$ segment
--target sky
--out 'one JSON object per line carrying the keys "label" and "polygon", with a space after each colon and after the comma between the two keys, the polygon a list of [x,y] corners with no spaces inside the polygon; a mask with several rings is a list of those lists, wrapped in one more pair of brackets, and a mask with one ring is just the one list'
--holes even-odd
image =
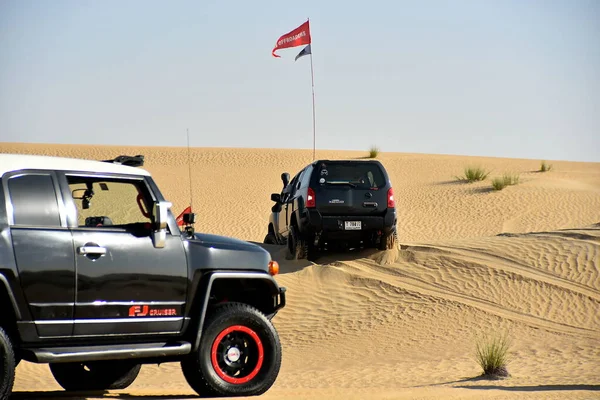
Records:
{"label": "sky", "polygon": [[600,0],[520,0],[328,1],[322,0],[284,1],[202,0],[192,1],[0,0],[0,142],[19,142],[164,146],[185,146],[188,128],[192,147],[313,148],[313,135],[310,56],[293,60],[302,47],[280,50],[278,59],[270,54],[278,38],[310,19],[313,56],[317,149],[364,150],[376,145],[381,151],[489,156],[553,160],[600,161]]}

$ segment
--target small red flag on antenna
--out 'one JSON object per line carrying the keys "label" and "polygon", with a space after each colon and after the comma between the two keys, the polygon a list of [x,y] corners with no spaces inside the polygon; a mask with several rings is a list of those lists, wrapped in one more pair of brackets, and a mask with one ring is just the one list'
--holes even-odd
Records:
{"label": "small red flag on antenna", "polygon": [[176,218],[176,221],[178,226],[183,226],[184,224],[183,218],[184,214],[189,213],[191,213],[191,206],[188,206],[188,207],[184,209],[182,213]]}

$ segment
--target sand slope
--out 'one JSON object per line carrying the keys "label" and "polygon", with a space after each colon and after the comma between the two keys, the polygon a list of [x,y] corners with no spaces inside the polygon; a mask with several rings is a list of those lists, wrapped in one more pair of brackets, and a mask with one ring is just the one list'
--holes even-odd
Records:
{"label": "sand slope", "polygon": [[[398,202],[401,249],[385,252],[369,250],[323,255],[316,263],[287,261],[280,246],[264,246],[281,262],[283,273],[277,280],[288,289],[288,305],[274,320],[284,347],[282,371],[274,387],[262,397],[270,399],[425,399],[533,398],[537,399],[600,398],[600,182],[600,163],[553,162],[553,172],[536,173],[540,161],[405,154],[383,154],[380,158],[390,173]],[[293,174],[312,158],[309,151],[230,149],[192,149],[194,203],[199,214],[198,229],[261,243],[271,203],[268,194],[280,191],[279,174],[285,170]],[[148,168],[177,212],[189,204],[186,149],[128,148],[0,144],[0,151],[61,155],[99,159],[125,154],[146,154]],[[144,367],[138,380],[128,389],[106,395],[128,398],[185,398],[193,396],[176,364]],[[473,360],[474,342],[479,335],[507,330],[513,341],[511,378],[499,381],[473,379],[481,372]],[[17,398],[65,398],[44,365],[20,364],[15,389]],[[492,169],[492,177],[507,171],[520,172],[522,183],[499,192],[489,192],[489,183],[459,184],[452,178],[473,163]],[[363,156],[359,153],[325,152],[318,156],[334,158]],[[81,398],[96,398],[91,394],[82,394]]]}

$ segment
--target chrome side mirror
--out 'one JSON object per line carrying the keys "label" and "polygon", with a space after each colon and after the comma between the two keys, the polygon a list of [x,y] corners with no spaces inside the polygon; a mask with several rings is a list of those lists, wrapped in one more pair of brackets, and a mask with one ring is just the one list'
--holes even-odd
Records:
{"label": "chrome side mirror", "polygon": [[152,240],[155,248],[164,248],[166,241],[166,232],[168,216],[168,212],[172,205],[172,203],[168,202],[156,202],[153,209],[154,227],[152,234]]}

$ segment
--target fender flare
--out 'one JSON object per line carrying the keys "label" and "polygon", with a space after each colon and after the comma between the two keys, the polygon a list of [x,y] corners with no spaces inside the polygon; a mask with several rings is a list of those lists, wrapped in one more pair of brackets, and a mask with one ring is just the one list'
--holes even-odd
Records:
{"label": "fender flare", "polygon": [[278,225],[278,220],[279,212],[272,212],[269,216],[269,222],[268,227],[269,225],[273,227],[273,233],[277,239],[279,235],[278,234],[279,230]]}
{"label": "fender flare", "polygon": [[6,292],[12,304],[13,310],[17,320],[21,320],[22,317],[15,298],[7,279],[6,278],[3,274],[0,274],[0,280],[4,285],[6,289]]}
{"label": "fender flare", "polygon": [[207,283],[204,289],[203,299],[196,338],[194,343],[192,351],[197,351],[199,348],[203,330],[203,327],[206,317],[209,300],[213,284],[217,279],[260,279],[268,282],[272,289],[272,295],[275,296],[280,295],[280,303],[276,306],[275,311],[279,310],[285,306],[285,293],[286,289],[284,287],[280,287],[272,276],[265,273],[258,272],[254,273],[226,272],[213,272],[207,279]]}

